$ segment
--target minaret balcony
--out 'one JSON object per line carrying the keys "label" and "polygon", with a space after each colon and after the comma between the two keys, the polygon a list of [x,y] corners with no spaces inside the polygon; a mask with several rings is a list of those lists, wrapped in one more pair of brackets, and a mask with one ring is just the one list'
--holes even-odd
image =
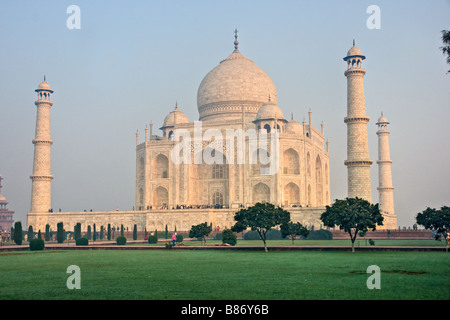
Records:
{"label": "minaret balcony", "polygon": [[370,120],[370,118],[366,116],[361,116],[359,117],[345,117],[344,120],[345,123],[350,123],[350,122],[354,123],[355,122],[359,122],[368,123]]}

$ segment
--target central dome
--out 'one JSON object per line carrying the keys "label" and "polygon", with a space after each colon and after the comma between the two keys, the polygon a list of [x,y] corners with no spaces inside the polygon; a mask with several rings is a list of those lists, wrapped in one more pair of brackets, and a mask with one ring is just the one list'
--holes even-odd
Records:
{"label": "central dome", "polygon": [[199,87],[197,95],[197,102],[200,121],[221,120],[231,120],[241,118],[243,108],[247,115],[255,116],[262,105],[267,102],[269,95],[275,104],[277,101],[277,93],[275,85],[269,76],[251,60],[247,58],[237,49],[224,60],[207,74],[202,81]]}

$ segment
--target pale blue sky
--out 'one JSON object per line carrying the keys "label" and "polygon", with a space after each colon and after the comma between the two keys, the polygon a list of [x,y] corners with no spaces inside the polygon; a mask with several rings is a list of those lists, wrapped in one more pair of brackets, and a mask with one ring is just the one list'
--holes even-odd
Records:
{"label": "pale blue sky", "polygon": [[[441,52],[441,30],[450,28],[450,2],[441,0],[425,1],[213,1],[10,1],[0,2],[0,124],[0,173],[5,179],[3,192],[16,219],[25,222],[30,205],[33,144],[36,112],[34,91],[45,75],[54,92],[52,112],[52,206],[65,211],[133,209],[135,194],[135,130],[142,132],[151,120],[157,129],[176,102],[191,121],[198,120],[196,98],[198,86],[205,75],[232,52],[235,27],[239,30],[240,51],[269,74],[278,89],[278,103],[287,118],[293,112],[295,120],[302,121],[310,107],[313,113],[313,123],[317,128],[324,121],[326,137],[330,140],[331,199],[343,198],[347,195],[346,148],[346,86],[344,58],[354,39],[365,56],[365,86],[367,115],[372,119],[368,125],[370,155],[375,164],[371,168],[373,201],[378,202],[377,140],[375,123],[381,112],[390,120],[390,135],[395,207],[401,227],[413,225],[415,214],[429,206],[449,205],[450,193],[449,145],[450,93],[450,68]],[[74,4],[81,8],[81,30],[70,30],[66,27],[67,7]],[[371,30],[366,27],[367,6],[379,5],[381,12],[381,30]]]}

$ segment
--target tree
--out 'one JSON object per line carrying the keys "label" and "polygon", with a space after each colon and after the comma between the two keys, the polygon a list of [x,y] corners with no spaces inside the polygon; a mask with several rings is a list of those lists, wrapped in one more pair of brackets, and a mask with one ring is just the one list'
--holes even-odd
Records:
{"label": "tree", "polygon": [[22,232],[23,234],[21,221],[16,221],[14,227],[14,241],[17,245],[21,245],[22,243],[22,239],[23,237]]}
{"label": "tree", "polygon": [[57,225],[57,242],[59,243],[63,243],[64,241],[64,233],[63,222],[59,222]]}
{"label": "tree", "polygon": [[133,233],[133,240],[137,240],[137,226],[138,225],[134,224]]}
{"label": "tree", "polygon": [[[450,31],[447,30],[443,30],[441,31],[442,35],[442,42],[445,45],[439,48],[441,49],[444,56],[446,53],[447,57],[446,59],[448,64],[450,64]],[[449,71],[446,73],[450,73],[450,69]]]}
{"label": "tree", "polygon": [[242,209],[235,213],[234,219],[237,223],[230,229],[234,232],[241,232],[249,228],[253,231],[257,231],[262,242],[263,240],[265,252],[268,252],[266,241],[266,233],[276,226],[285,224],[290,221],[290,213],[280,207],[276,207],[272,204],[268,203],[256,203],[255,205],[246,209]]}
{"label": "tree", "polygon": [[222,233],[222,243],[226,243],[233,246],[236,245],[237,241],[237,237],[235,233],[233,233],[233,231],[229,229],[225,229]]}
{"label": "tree", "polygon": [[417,224],[421,225],[425,227],[425,229],[432,230],[435,236],[435,240],[440,240],[443,235],[446,247],[446,251],[448,252],[449,233],[450,225],[450,207],[444,206],[438,210],[434,208],[429,208],[429,207],[422,212],[417,214],[416,219]]}
{"label": "tree", "polygon": [[87,230],[87,234],[86,236],[88,240],[91,240],[91,233],[92,235],[91,227],[92,226],[88,225]]}
{"label": "tree", "polygon": [[206,244],[206,238],[212,231],[212,230],[211,226],[208,226],[206,221],[203,223],[197,225],[193,225],[189,233],[189,237],[192,238],[201,238]]}
{"label": "tree", "polygon": [[34,237],[33,227],[30,225],[28,229],[27,235],[27,239],[30,243],[31,239],[32,241]]}
{"label": "tree", "polygon": [[74,228],[74,237],[75,241],[79,239],[80,237],[81,239],[81,223],[77,223]]}
{"label": "tree", "polygon": [[365,232],[370,229],[375,230],[377,225],[382,225],[383,221],[383,218],[380,212],[378,204],[372,204],[363,199],[357,197],[355,198],[347,198],[344,200],[336,200],[332,206],[326,206],[326,211],[322,214],[320,218],[324,225],[330,227],[339,226],[340,229],[348,233],[350,237],[352,245],[352,252],[354,252],[354,242],[359,232]]}
{"label": "tree", "polygon": [[284,224],[280,226],[282,237],[284,238],[289,237],[292,241],[292,246],[294,243],[294,241],[297,236],[302,236],[306,238],[308,236],[309,232],[300,222],[294,223],[290,221],[289,223]]}
{"label": "tree", "polygon": [[102,224],[100,231],[100,236],[99,234],[100,240],[103,240],[104,236],[104,227]]}
{"label": "tree", "polygon": [[93,240],[95,243],[96,238],[97,240],[96,228],[96,224],[93,224]]}
{"label": "tree", "polygon": [[120,233],[121,231],[121,236],[124,236],[124,229],[123,224],[121,224]]}
{"label": "tree", "polygon": [[111,226],[112,225],[108,224],[107,229],[107,240],[111,240]]}
{"label": "tree", "polygon": [[50,241],[51,237],[50,232],[50,225],[48,224],[46,224],[45,235],[45,241]]}

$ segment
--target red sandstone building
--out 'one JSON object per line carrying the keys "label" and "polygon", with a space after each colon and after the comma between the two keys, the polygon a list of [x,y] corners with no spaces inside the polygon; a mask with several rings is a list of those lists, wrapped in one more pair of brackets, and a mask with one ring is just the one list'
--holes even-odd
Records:
{"label": "red sandstone building", "polygon": [[2,186],[1,180],[2,182],[3,178],[0,174],[0,231],[3,232],[10,232],[11,228],[12,227],[14,222],[13,217],[14,211],[9,210],[7,207],[8,202],[7,202],[5,197],[4,197],[1,192]]}

